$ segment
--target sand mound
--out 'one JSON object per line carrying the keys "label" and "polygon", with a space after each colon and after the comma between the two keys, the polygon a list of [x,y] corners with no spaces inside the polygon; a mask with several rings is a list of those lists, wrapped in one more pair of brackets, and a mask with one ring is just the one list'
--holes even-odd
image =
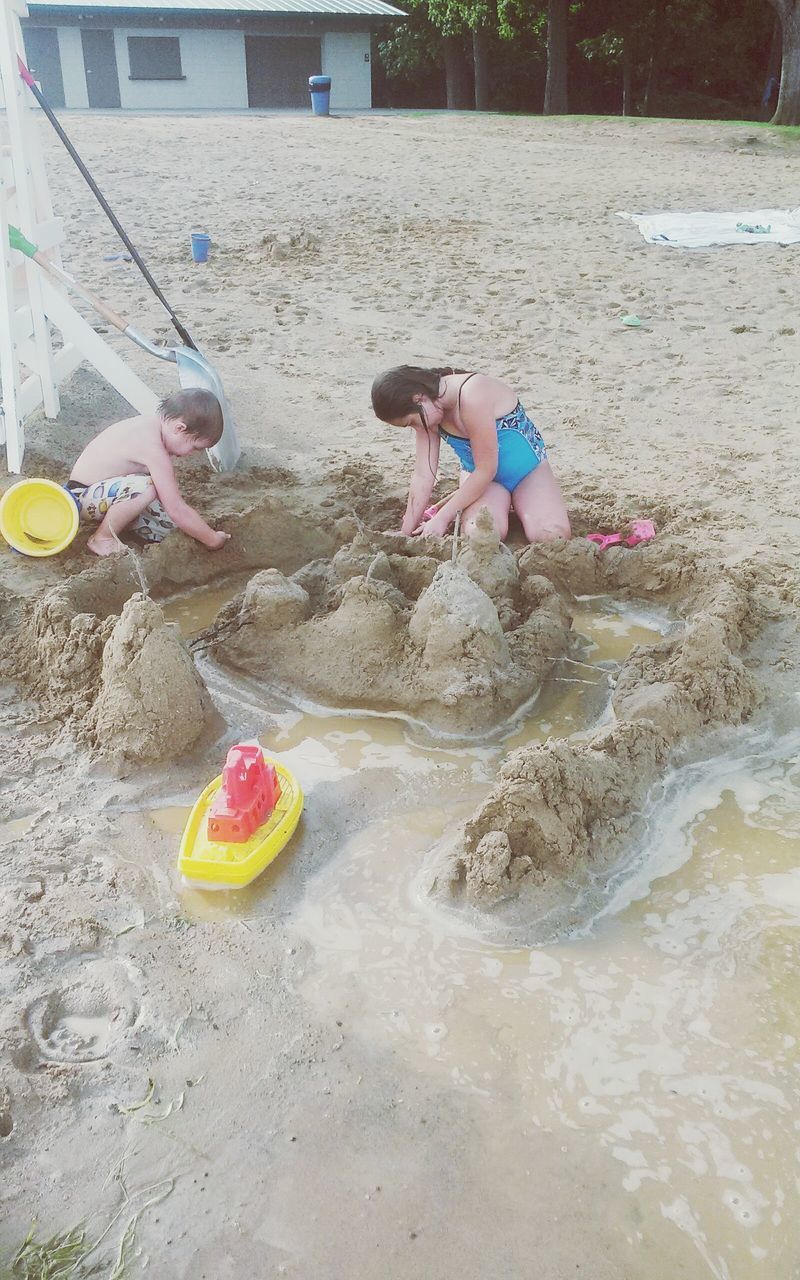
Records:
{"label": "sand mound", "polygon": [[160,606],[136,594],[127,602],[104,647],[97,696],[85,726],[96,749],[106,756],[139,761],[157,761],[172,755],[177,757],[197,739],[211,710],[211,703],[189,653],[175,629],[166,625]]}
{"label": "sand mound", "polygon": [[187,648],[175,629],[167,625],[159,605],[137,593],[126,601],[118,618],[72,611],[68,590],[57,589],[33,607],[30,642],[22,646],[30,661],[29,680],[50,714],[69,723],[76,736],[110,760],[155,761],[187,749],[202,732],[211,705]]}
{"label": "sand mound", "polygon": [[269,564],[291,571],[315,556],[335,550],[335,539],[322,527],[295,515],[277,500],[267,497],[249,509],[222,521],[232,540],[213,557],[190,538],[178,532],[148,551],[108,558],[56,585],[26,608],[12,656],[12,673],[36,696],[50,715],[66,724],[75,735],[98,754],[115,762],[154,762],[188,750],[200,735],[213,708],[187,648],[175,629],[166,623],[161,608],[143,593],[166,596],[180,589],[207,583],[211,572],[220,577]]}
{"label": "sand mound", "polygon": [[[463,736],[494,729],[536,693],[554,660],[565,652],[570,642],[570,617],[558,592],[542,577],[523,594],[514,557],[484,521],[476,542],[467,545],[454,562],[440,559],[446,548],[362,531],[325,566],[291,580],[276,572],[258,574],[223,613],[205,641],[218,661],[263,677],[273,684],[325,704],[402,712],[437,730]],[[315,602],[304,585],[308,580]]]}
{"label": "sand mound", "polygon": [[276,233],[266,231],[262,236],[261,241],[269,257],[276,261],[286,261],[295,258],[320,253],[320,237],[306,228],[298,227],[286,229]]}
{"label": "sand mound", "polygon": [[296,514],[282,502],[268,496],[241,513],[224,516],[216,522],[232,536],[221,550],[211,554],[189,537],[178,531],[140,557],[151,594],[164,596],[178,590],[206,584],[213,578],[223,578],[251,569],[273,566],[289,574],[316,557],[333,554],[337,541],[324,525]]}
{"label": "sand mound", "polygon": [[518,887],[526,876],[539,885],[545,877],[570,878],[593,861],[599,848],[630,837],[636,820],[635,806],[654,781],[668,754],[669,744],[665,734],[650,722],[626,722],[594,735],[587,744],[576,745],[562,740],[512,751],[502,768],[492,793],[465,827],[463,850],[454,861],[455,883],[462,882],[469,900],[479,902],[490,901]]}
{"label": "sand mound", "polygon": [[613,725],[595,731],[586,741],[555,740],[510,752],[489,795],[465,826],[459,840],[440,856],[432,888],[485,905],[526,888],[540,889],[549,882],[567,883],[574,895],[575,886],[617,857],[636,836],[646,795],[666,766],[672,751],[692,736],[715,726],[740,723],[752,713],[760,696],[756,682],[736,652],[754,627],[754,610],[746,592],[709,563],[690,565],[689,552],[675,546],[602,558],[581,544],[572,543],[560,548],[528,548],[520,558],[520,570],[543,569],[562,582],[568,577],[598,589],[635,585],[639,596],[669,597],[675,608],[688,599],[691,610],[684,626],[658,644],[634,650],[622,667],[612,699]]}

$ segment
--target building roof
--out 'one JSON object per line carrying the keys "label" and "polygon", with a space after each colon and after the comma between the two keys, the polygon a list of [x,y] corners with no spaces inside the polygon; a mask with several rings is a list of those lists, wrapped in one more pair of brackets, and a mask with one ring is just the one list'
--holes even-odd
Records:
{"label": "building roof", "polygon": [[28,0],[28,10],[33,13],[42,9],[119,11],[124,12],[205,13],[245,14],[258,13],[281,14],[338,14],[391,17],[406,17],[405,12],[384,0],[171,0],[167,3],[161,3],[157,0]]}

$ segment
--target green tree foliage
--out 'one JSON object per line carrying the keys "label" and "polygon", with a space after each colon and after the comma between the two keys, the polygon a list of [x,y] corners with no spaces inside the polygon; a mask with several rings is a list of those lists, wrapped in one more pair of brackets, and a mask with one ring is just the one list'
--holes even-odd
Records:
{"label": "green tree foliage", "polygon": [[[476,33],[481,35],[481,56],[486,58],[490,100],[483,105],[496,110],[540,111],[544,86],[545,24],[526,25],[526,12],[514,8],[514,1],[501,0],[503,8],[499,15],[495,1],[472,3],[460,14],[453,0],[412,0],[403,4],[408,20],[391,28],[378,45],[378,55],[388,81],[386,100],[391,105],[445,106],[449,61],[451,80],[459,71],[468,78],[467,89],[472,89],[471,79],[479,80],[470,63],[477,62]],[[461,53],[461,66],[453,68],[454,45]]]}
{"label": "green tree foliage", "polygon": [[491,26],[496,24],[496,4],[487,0],[427,0],[430,19],[443,35],[459,35],[475,29],[480,26]]}
{"label": "green tree foliage", "polygon": [[608,87],[617,82],[621,109],[627,74],[630,98],[627,110],[644,114],[735,116],[753,114],[759,106],[767,75],[773,21],[763,0],[651,0],[585,0],[581,7],[582,34],[576,44],[583,57],[604,73]]}
{"label": "green tree foliage", "polygon": [[[761,99],[769,77],[776,11],[782,15],[790,36],[796,19],[798,47],[797,80],[800,99],[800,0],[569,0],[564,84],[568,84],[570,111],[741,118],[762,118]],[[443,39],[460,40],[465,58],[473,58],[472,32],[486,32],[490,107],[497,109],[543,110],[548,47],[548,17],[554,0],[411,0],[409,22],[400,26],[380,48],[393,84],[402,76],[409,87],[419,71],[419,102],[431,99],[433,69],[444,70]],[[787,94],[792,85],[785,75]]]}
{"label": "green tree foliage", "polygon": [[408,16],[404,22],[393,25],[385,37],[379,43],[379,55],[383,66],[390,79],[402,80],[442,69],[441,33],[429,17],[427,0],[404,0],[403,7]]}

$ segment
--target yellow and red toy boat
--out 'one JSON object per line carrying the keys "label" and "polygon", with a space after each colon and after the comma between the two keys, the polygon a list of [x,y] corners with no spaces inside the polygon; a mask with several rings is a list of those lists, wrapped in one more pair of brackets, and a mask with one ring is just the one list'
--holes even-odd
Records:
{"label": "yellow and red toy boat", "polygon": [[205,889],[239,889],[248,885],[277,857],[295,831],[303,808],[303,795],[297,780],[281,763],[265,755],[259,743],[243,743],[230,748],[222,774],[205,788],[192,809],[182,837],[179,856],[179,869],[186,883]]}

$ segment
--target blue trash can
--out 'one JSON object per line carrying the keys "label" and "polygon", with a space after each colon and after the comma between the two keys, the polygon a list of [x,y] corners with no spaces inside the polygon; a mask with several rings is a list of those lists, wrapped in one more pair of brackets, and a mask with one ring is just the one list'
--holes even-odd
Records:
{"label": "blue trash can", "polygon": [[309,87],[313,113],[320,116],[328,116],[330,112],[330,101],[331,77],[318,75],[309,77]]}

